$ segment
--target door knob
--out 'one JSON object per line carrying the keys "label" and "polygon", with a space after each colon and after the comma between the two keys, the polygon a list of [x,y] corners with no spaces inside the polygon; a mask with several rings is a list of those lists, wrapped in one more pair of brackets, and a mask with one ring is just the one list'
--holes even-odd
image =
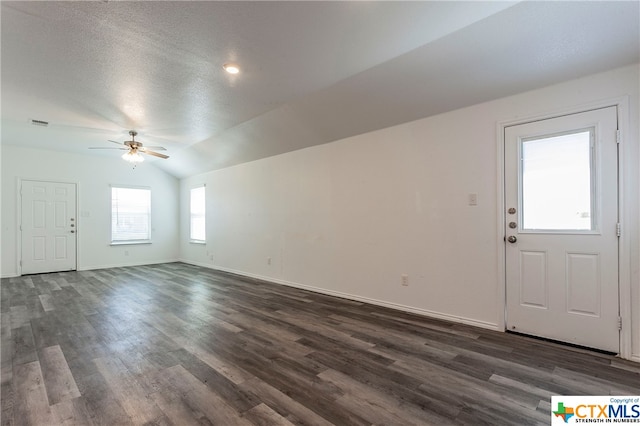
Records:
{"label": "door knob", "polygon": [[75,233],[75,230],[72,230],[69,232],[74,233]]}
{"label": "door knob", "polygon": [[512,235],[507,238],[507,241],[511,243],[515,243],[517,240],[517,238],[516,237]]}

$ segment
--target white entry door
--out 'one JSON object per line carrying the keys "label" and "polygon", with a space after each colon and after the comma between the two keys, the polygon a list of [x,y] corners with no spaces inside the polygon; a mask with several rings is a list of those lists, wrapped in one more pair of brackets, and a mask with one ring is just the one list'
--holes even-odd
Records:
{"label": "white entry door", "polygon": [[42,273],[72,270],[76,270],[76,237],[77,233],[76,208],[76,184],[22,180],[21,185],[21,254],[22,274]]}
{"label": "white entry door", "polygon": [[510,330],[618,353],[619,349],[618,246],[618,182],[617,111],[615,106],[505,128],[506,280],[506,325]]}

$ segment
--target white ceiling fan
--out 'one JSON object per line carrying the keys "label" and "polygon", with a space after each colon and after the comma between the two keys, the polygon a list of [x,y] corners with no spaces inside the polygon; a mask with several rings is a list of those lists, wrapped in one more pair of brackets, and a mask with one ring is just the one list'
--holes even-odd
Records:
{"label": "white ceiling fan", "polygon": [[123,146],[118,148],[104,147],[91,147],[88,149],[112,149],[127,150],[127,152],[121,156],[125,160],[132,163],[138,163],[144,161],[144,158],[141,153],[154,156],[165,159],[170,158],[167,155],[156,152],[150,149],[159,150],[166,150],[165,148],[160,146],[144,147],[142,143],[134,140],[137,133],[134,129],[128,132],[132,139],[123,143],[111,140],[108,141]]}

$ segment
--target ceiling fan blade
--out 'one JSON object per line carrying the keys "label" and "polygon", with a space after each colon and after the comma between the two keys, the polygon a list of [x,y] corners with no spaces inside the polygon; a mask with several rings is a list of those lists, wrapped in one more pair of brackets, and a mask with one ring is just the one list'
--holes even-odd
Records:
{"label": "ceiling fan blade", "polygon": [[121,143],[116,141],[110,140],[107,141],[110,142],[120,145],[124,145]]}
{"label": "ceiling fan blade", "polygon": [[124,148],[108,147],[88,147],[88,149],[107,149],[124,150],[128,150],[128,148]]}
{"label": "ceiling fan blade", "polygon": [[140,152],[154,156],[165,159],[169,158],[169,156],[152,151],[148,150],[145,150]]}
{"label": "ceiling fan blade", "polygon": [[162,151],[166,151],[166,148],[159,146],[146,146],[143,148],[148,149],[150,149]]}

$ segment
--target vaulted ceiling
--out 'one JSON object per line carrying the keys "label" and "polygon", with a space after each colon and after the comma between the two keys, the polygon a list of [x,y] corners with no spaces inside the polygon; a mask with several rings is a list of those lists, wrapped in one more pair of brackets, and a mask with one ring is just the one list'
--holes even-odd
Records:
{"label": "vaulted ceiling", "polygon": [[[640,61],[640,9],[638,1],[508,2],[455,1],[393,2],[236,1],[42,2],[1,1],[1,97],[2,143],[118,158],[119,151],[87,149],[112,146],[107,139],[128,140],[127,131],[135,129],[144,144],[165,146],[170,159],[152,162],[177,177],[184,177],[347,137]],[[232,61],[242,68],[238,75],[227,74],[221,66]],[[48,127],[32,126],[31,119],[50,122]]]}

